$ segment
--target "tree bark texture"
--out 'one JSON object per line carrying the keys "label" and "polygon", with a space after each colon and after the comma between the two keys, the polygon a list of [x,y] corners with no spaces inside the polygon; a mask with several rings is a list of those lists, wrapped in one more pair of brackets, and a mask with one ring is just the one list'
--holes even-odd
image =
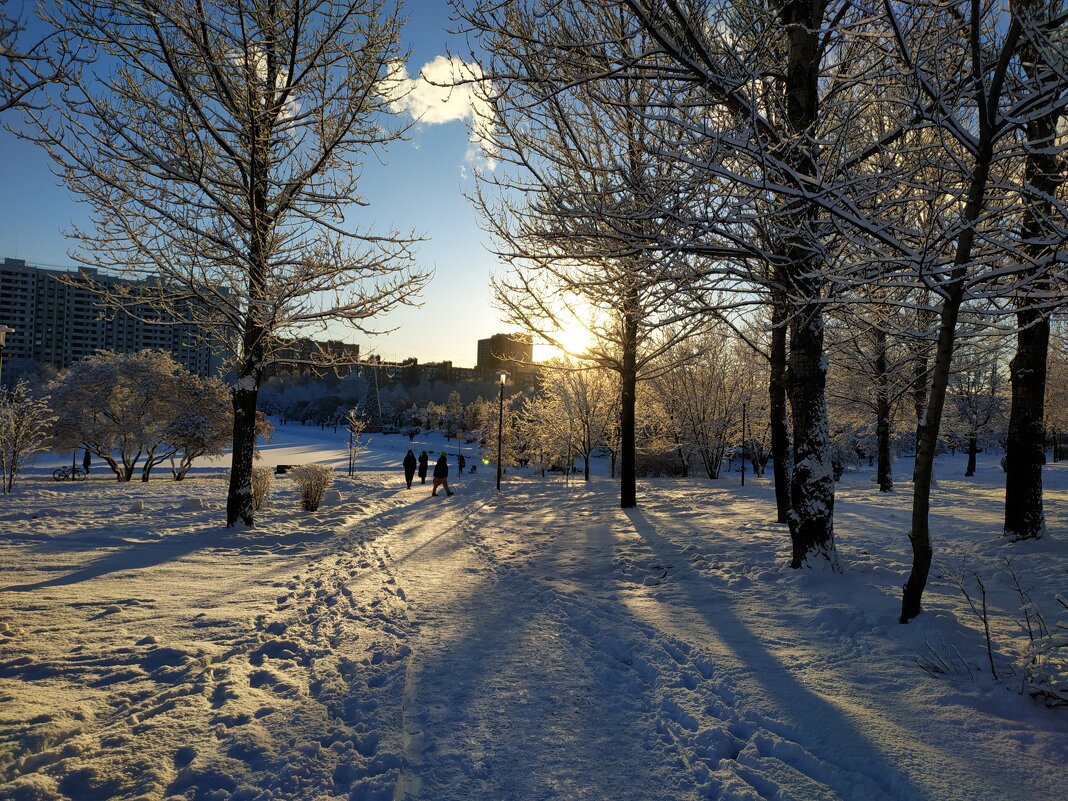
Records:
{"label": "tree bark texture", "polygon": [[880,329],[876,333],[875,369],[876,373],[875,396],[876,403],[877,471],[877,482],[880,492],[893,492],[891,440],[891,416],[892,410],[890,400],[888,359],[887,354],[887,337],[885,331]]}
{"label": "tree bark texture", "polygon": [[1041,538],[1045,531],[1042,474],[1045,452],[1044,402],[1050,330],[1049,317],[1035,312],[1022,311],[1017,315],[1020,327],[1017,333],[1017,351],[1010,363],[1010,372],[1012,397],[1005,456],[1006,482],[1004,534],[1013,539]]}
{"label": "tree bark texture", "polygon": [[[1005,456],[1006,484],[1004,534],[1014,540],[1041,538],[1045,532],[1042,473],[1045,456],[1045,429],[1044,406],[1050,333],[1049,312],[1028,307],[1028,299],[1023,297],[1017,315],[1017,350],[1010,363],[1011,403]],[[1058,116],[1050,114],[1033,121],[1028,126],[1028,138],[1033,142],[1025,163],[1025,180],[1036,192],[1026,200],[1021,234],[1023,253],[1039,271],[1057,246],[1058,238],[1046,223],[1054,214],[1052,199],[1057,196],[1059,184],[1064,181],[1063,169],[1058,169],[1055,144]],[[1038,280],[1037,295],[1049,290],[1049,280]]]}
{"label": "tree bark texture", "polygon": [[787,311],[784,300],[780,298],[774,304],[772,311],[772,324],[770,350],[769,402],[771,442],[777,515],[777,523],[789,523],[790,499],[790,445],[787,412],[787,401],[785,377],[787,365]]}
{"label": "tree bark texture", "polygon": [[991,144],[987,141],[976,156],[976,165],[970,178],[968,200],[964,213],[964,225],[958,238],[954,261],[955,266],[947,282],[939,322],[938,337],[931,377],[931,384],[924,416],[920,422],[914,476],[914,492],[910,541],[913,552],[913,566],[903,591],[900,623],[907,623],[922,611],[922,595],[926,585],[933,555],[929,532],[929,514],[935,454],[951,369],[959,312],[963,301],[964,283],[976,233],[975,228],[983,209],[990,165],[993,156]]}
{"label": "tree bark texture", "polygon": [[[793,551],[791,566],[799,569],[814,557],[837,568],[833,531],[834,486],[830,456],[829,428],[825,398],[826,364],[823,351],[824,331],[820,274],[821,249],[813,231],[819,211],[814,203],[800,203],[782,208],[784,233],[780,246],[782,285],[789,291],[792,303],[787,384],[793,427],[793,457],[790,486],[791,508],[788,517]],[[789,137],[780,156],[798,174],[816,178],[816,162],[809,137],[819,117],[819,77],[821,61],[821,35],[827,0],[780,0],[776,3],[785,31],[787,49],[784,82],[784,96]]]}
{"label": "tree bark texture", "polygon": [[791,480],[791,506],[789,521],[793,550],[791,566],[798,569],[814,555],[836,566],[836,555],[833,534],[834,485],[830,454],[825,388],[826,374],[824,365],[822,308],[817,304],[811,304],[796,313],[792,324],[788,376],[788,383],[794,431],[794,455]]}

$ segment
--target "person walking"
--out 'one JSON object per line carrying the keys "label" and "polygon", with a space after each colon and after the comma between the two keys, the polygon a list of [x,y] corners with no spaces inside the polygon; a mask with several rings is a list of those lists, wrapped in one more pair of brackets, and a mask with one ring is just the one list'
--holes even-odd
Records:
{"label": "person walking", "polygon": [[447,478],[449,469],[446,454],[442,452],[435,466],[433,474],[433,483],[432,496],[437,496],[437,487],[443,486],[448,496],[455,494],[448,488]]}
{"label": "person walking", "polygon": [[458,471],[458,475],[462,476],[465,470],[466,460],[465,456],[461,453],[457,456]]}
{"label": "person walking", "polygon": [[90,472],[91,462],[91,455],[89,450],[85,448],[82,464],[83,470],[87,476]]}
{"label": "person walking", "polygon": [[403,460],[403,466],[407,488],[410,489],[412,485],[417,465],[417,460],[413,450],[409,449]]}
{"label": "person walking", "polygon": [[425,484],[428,470],[428,464],[429,458],[426,451],[422,451],[418,459],[418,473],[422,484]]}

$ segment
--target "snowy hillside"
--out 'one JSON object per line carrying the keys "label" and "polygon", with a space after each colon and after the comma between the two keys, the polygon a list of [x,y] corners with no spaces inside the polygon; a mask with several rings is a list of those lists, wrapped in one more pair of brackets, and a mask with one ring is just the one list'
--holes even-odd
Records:
{"label": "snowy hillside", "polygon": [[[118,484],[99,466],[85,483],[55,483],[50,471],[65,458],[42,459],[0,503],[0,799],[486,799],[850,799],[855,800],[1062,799],[1068,784],[1068,708],[1050,709],[1021,692],[1028,637],[1005,559],[1051,627],[1059,619],[1055,595],[1068,596],[1068,464],[1046,468],[1049,535],[1037,543],[1009,544],[999,538],[1004,478],[993,456],[974,479],[963,479],[963,461],[941,460],[932,521],[937,563],[921,617],[905,627],[896,622],[908,564],[909,465],[897,463],[898,494],[880,496],[865,473],[847,473],[837,492],[836,527],[842,575],[788,570],[789,542],[767,480],[658,480],[639,483],[639,509],[623,511],[603,468],[591,483],[508,473],[498,496],[491,467],[478,462],[478,473],[451,477],[454,498],[431,498],[429,484],[405,489],[399,462],[409,446],[436,456],[444,441],[378,435],[352,481],[340,476],[318,513],[301,513],[292,479],[280,477],[253,531],[223,529],[224,462],[200,465],[179,484],[161,470],[150,483]],[[287,425],[263,451],[262,465],[326,462],[342,471],[346,461],[342,433]],[[981,599],[974,573],[986,586],[996,682],[981,625],[952,578],[962,574],[974,601]]]}

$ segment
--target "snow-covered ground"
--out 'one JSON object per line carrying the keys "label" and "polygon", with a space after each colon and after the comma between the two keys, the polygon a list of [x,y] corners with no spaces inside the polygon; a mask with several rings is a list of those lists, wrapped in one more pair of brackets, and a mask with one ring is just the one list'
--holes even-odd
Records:
{"label": "snow-covered ground", "polygon": [[[843,574],[789,570],[785,528],[777,524],[768,480],[661,480],[640,482],[638,510],[618,510],[615,484],[602,476],[590,483],[508,474],[498,496],[491,466],[453,480],[453,498],[430,498],[429,485],[405,489],[399,463],[409,443],[403,436],[376,436],[354,479],[340,478],[318,513],[301,513],[291,479],[280,478],[253,531],[224,529],[223,463],[202,465],[180,484],[161,469],[150,483],[117,484],[99,464],[86,483],[56,484],[49,473],[64,458],[42,459],[0,504],[0,799],[635,799],[1063,799],[1068,785],[1068,709],[1050,710],[1020,691],[1025,635],[1006,557],[1051,625],[1058,618],[1055,594],[1068,595],[1068,464],[1047,466],[1048,538],[1012,545],[999,538],[1003,481],[995,456],[968,480],[961,459],[941,459],[932,525],[937,557],[922,616],[906,627],[895,622],[908,565],[909,467],[898,463],[899,493],[880,496],[865,473],[848,473],[839,487],[835,522]],[[287,425],[264,450],[263,464],[321,461],[344,467],[343,435]],[[977,572],[986,583],[999,683],[992,679],[981,624],[949,577],[962,570],[978,603]],[[934,652],[951,666],[947,674],[934,677],[920,667]],[[419,438],[412,446],[435,455],[444,442]]]}

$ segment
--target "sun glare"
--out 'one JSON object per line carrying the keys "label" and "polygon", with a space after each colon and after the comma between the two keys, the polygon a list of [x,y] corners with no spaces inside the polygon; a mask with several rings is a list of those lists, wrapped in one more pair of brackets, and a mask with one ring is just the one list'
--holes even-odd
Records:
{"label": "sun glare", "polygon": [[585,327],[577,323],[560,330],[555,336],[564,350],[546,343],[534,345],[534,355],[535,361],[545,361],[551,358],[565,356],[566,352],[575,355],[581,354],[587,351],[593,343],[593,337]]}

